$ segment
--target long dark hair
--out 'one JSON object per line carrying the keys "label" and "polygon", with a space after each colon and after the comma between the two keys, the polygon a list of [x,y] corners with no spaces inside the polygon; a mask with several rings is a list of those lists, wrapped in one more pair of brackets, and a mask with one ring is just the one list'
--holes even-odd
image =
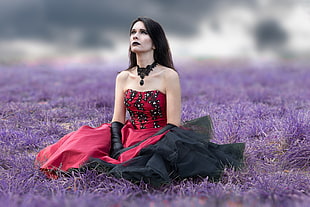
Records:
{"label": "long dark hair", "polygon": [[[133,21],[130,28],[130,33],[132,29],[132,28],[136,22],[140,21],[143,22],[146,29],[155,47],[154,52],[154,61],[164,66],[171,68],[175,70],[169,45],[165,34],[163,29],[159,23],[149,18],[145,17],[138,17],[137,19]],[[129,69],[137,65],[137,63],[136,54],[131,51],[131,47],[129,46]]]}

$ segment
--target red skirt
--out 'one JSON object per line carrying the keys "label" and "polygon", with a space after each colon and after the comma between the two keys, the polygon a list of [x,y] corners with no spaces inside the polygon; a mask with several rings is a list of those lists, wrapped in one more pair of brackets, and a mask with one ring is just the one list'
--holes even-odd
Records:
{"label": "red skirt", "polygon": [[111,133],[110,131],[111,123],[105,123],[98,127],[94,128],[87,126],[82,126],[77,130],[66,135],[57,142],[41,150],[36,157],[35,163],[49,178],[57,178],[58,171],[66,171],[71,168],[79,168],[91,158],[98,158],[106,162],[114,164],[119,164],[127,161],[138,155],[141,149],[158,142],[166,133],[155,136],[151,136],[162,128],[139,129],[135,129],[131,122],[127,121],[122,129],[122,142],[125,148],[132,146],[139,142],[143,141],[142,143],[135,147],[122,153],[117,159],[113,159],[109,155],[111,144]]}

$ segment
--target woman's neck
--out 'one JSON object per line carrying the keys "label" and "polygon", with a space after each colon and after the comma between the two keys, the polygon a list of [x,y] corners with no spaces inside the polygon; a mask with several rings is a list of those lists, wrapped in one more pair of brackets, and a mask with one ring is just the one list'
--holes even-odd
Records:
{"label": "woman's neck", "polygon": [[144,68],[148,65],[151,65],[154,61],[153,53],[146,53],[144,54],[136,54],[137,64],[140,67]]}

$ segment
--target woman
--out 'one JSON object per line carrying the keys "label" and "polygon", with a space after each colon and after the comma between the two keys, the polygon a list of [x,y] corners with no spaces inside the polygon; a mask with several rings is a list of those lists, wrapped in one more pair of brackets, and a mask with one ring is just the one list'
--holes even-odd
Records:
{"label": "woman", "polygon": [[[238,143],[233,144],[219,145],[209,142],[212,132],[211,122],[208,116],[185,123],[181,127],[181,93],[178,73],[174,68],[168,43],[164,32],[160,24],[149,18],[137,18],[130,27],[130,44],[129,48],[130,60],[129,68],[119,73],[116,80],[114,114],[111,123],[105,123],[96,128],[85,126],[67,135],[54,144],[44,149],[37,155],[36,162],[42,170],[50,177],[57,177],[59,172],[67,172],[73,170],[93,169],[100,172],[104,172],[136,182],[143,180],[153,185],[160,185],[164,183],[168,183],[177,178],[195,177],[200,176],[218,179],[225,166],[240,167],[242,163],[244,144]],[[130,119],[126,121],[126,109],[129,113]]]}

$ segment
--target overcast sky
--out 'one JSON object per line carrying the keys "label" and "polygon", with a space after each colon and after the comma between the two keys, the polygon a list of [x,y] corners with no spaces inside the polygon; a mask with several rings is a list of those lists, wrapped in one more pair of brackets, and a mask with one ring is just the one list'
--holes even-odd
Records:
{"label": "overcast sky", "polygon": [[106,59],[127,59],[129,26],[134,19],[139,16],[147,16],[153,18],[161,24],[166,32],[173,54],[174,58],[276,58],[280,57],[301,58],[310,58],[310,0],[175,0],[28,0],[0,0],[0,62],[41,59],[50,59],[55,57],[74,58],[96,57]]}

